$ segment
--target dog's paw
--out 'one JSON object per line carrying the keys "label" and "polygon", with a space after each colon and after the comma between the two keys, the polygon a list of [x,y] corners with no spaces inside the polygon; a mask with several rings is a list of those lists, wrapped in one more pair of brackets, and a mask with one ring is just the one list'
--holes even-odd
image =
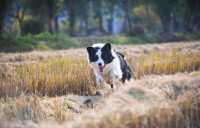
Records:
{"label": "dog's paw", "polygon": [[98,90],[95,95],[97,95],[95,96],[101,95],[101,94]]}
{"label": "dog's paw", "polygon": [[116,86],[114,84],[110,84],[111,88],[111,90],[113,93],[116,89]]}

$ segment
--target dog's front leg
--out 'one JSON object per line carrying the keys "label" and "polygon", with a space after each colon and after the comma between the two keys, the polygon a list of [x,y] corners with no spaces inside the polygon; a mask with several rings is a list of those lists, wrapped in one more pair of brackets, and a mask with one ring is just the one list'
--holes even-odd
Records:
{"label": "dog's front leg", "polygon": [[111,87],[112,91],[114,91],[116,87],[115,86],[114,84],[115,80],[115,76],[116,76],[114,71],[111,71],[109,77],[109,83]]}
{"label": "dog's front leg", "polygon": [[100,95],[99,88],[102,88],[103,86],[103,79],[101,75],[95,71],[94,73],[95,73],[97,83],[98,87],[96,93],[98,95]]}
{"label": "dog's front leg", "polygon": [[97,82],[98,86],[102,87],[103,85],[103,79],[100,75],[98,78],[97,76]]}

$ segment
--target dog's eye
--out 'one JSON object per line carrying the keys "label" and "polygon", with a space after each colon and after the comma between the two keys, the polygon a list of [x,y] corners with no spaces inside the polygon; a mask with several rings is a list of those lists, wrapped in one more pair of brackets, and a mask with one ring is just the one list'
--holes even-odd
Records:
{"label": "dog's eye", "polygon": [[103,60],[105,57],[104,55],[101,56]]}

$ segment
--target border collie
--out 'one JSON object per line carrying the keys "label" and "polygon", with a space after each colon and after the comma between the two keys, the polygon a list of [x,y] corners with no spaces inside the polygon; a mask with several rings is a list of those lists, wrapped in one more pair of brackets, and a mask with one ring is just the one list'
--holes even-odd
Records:
{"label": "border collie", "polygon": [[97,83],[100,86],[102,86],[103,81],[105,81],[109,84],[110,84],[112,91],[114,87],[114,83],[116,79],[119,79],[124,83],[126,79],[130,80],[131,78],[131,70],[129,66],[124,57],[124,55],[118,52],[115,52],[114,49],[111,48],[111,44],[109,43],[104,44],[100,43],[96,44],[93,44],[92,47],[87,47],[88,56],[87,57],[89,65],[93,68],[95,75],[96,75]]}

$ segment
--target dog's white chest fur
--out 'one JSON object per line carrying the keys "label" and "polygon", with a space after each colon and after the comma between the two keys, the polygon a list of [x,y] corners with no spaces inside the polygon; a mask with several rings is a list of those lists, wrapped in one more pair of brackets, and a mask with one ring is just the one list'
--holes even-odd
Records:
{"label": "dog's white chest fur", "polygon": [[110,78],[111,77],[114,77],[112,76],[109,75],[115,75],[113,76],[116,77],[121,78],[122,76],[122,72],[120,68],[120,62],[117,56],[118,55],[114,55],[114,57],[115,57],[111,63],[105,65],[104,71],[102,72],[100,72],[98,67],[96,63],[97,62],[92,62],[88,64],[94,69],[95,76],[96,74],[96,76],[103,75],[101,76],[105,75],[107,76],[108,74]]}

